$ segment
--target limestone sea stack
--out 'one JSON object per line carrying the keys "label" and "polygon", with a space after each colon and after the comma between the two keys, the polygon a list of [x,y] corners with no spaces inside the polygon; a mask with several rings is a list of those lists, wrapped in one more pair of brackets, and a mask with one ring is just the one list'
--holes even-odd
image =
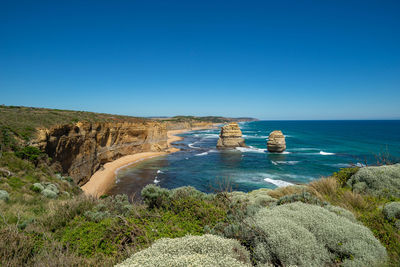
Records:
{"label": "limestone sea stack", "polygon": [[272,132],[271,132],[269,136],[267,144],[267,148],[269,152],[281,153],[281,152],[285,151],[286,147],[285,137],[281,131],[280,130],[276,130]]}
{"label": "limestone sea stack", "polygon": [[242,137],[242,133],[240,129],[238,124],[235,122],[233,122],[221,127],[220,137],[217,143],[217,148],[226,148],[245,147],[245,143],[244,139]]}

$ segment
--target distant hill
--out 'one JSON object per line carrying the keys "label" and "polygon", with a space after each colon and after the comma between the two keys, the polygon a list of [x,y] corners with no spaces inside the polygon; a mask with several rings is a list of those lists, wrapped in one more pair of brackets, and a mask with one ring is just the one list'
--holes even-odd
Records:
{"label": "distant hill", "polygon": [[178,122],[186,121],[203,121],[217,123],[222,123],[236,121],[236,122],[243,121],[255,121],[258,119],[246,117],[234,118],[233,118],[218,116],[199,116],[201,117],[193,116],[176,116],[172,117],[159,117],[155,118],[155,117],[152,119],[171,121],[180,121]]}

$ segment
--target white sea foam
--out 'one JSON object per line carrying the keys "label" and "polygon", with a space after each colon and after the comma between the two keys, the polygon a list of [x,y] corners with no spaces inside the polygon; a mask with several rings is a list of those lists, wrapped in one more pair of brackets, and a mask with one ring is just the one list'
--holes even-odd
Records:
{"label": "white sea foam", "polygon": [[205,152],[197,154],[194,156],[204,156],[208,154],[208,152]]}
{"label": "white sea foam", "polygon": [[359,162],[355,165],[358,167],[365,167],[366,165],[362,163]]}
{"label": "white sea foam", "polygon": [[265,178],[264,181],[266,181],[268,183],[273,184],[279,187],[283,187],[293,185],[292,183],[281,180],[277,180],[269,178]]}
{"label": "white sea foam", "polygon": [[189,143],[188,147],[196,149],[196,148],[200,148],[201,147],[197,147],[193,145],[197,143],[198,142],[195,142],[190,144]]}
{"label": "white sea foam", "polygon": [[265,153],[265,149],[256,148],[251,146],[247,147],[236,147],[236,150],[238,150],[242,152],[260,153]]}
{"label": "white sea foam", "polygon": [[349,165],[351,164],[341,163],[336,163],[334,164],[324,164],[326,165],[334,167],[343,168],[351,166]]}
{"label": "white sea foam", "polygon": [[156,179],[159,177],[156,176],[154,180],[155,185],[156,184],[160,182],[160,180]]}
{"label": "white sea foam", "polygon": [[275,161],[276,164],[292,165],[294,165],[300,162],[298,161]]}
{"label": "white sea foam", "polygon": [[157,174],[162,173],[164,172],[160,170],[159,171],[158,169]]}
{"label": "white sea foam", "polygon": [[217,138],[220,136],[217,134],[205,134],[201,135],[205,137],[203,138]]}
{"label": "white sea foam", "polygon": [[284,151],[282,152],[278,153],[280,152],[268,152],[271,154],[289,154],[293,153],[288,151]]}
{"label": "white sea foam", "polygon": [[278,165],[278,163],[274,161],[271,160],[271,163],[274,165]]}
{"label": "white sea foam", "polygon": [[315,150],[319,150],[320,152],[320,149],[316,148],[293,148],[289,150],[294,151],[306,151]]}
{"label": "white sea foam", "polygon": [[335,153],[325,152],[321,150],[319,153],[321,155],[335,155]]}

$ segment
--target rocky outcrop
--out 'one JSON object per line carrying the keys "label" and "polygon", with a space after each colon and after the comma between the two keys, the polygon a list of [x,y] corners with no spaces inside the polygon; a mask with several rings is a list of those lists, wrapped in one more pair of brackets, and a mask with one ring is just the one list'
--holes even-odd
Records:
{"label": "rocky outcrop", "polygon": [[82,185],[86,183],[95,172],[104,164],[129,154],[151,151],[161,151],[167,149],[167,128],[165,123],[150,121],[142,121],[144,122],[92,123],[83,123],[79,122],[75,124],[63,125],[48,129],[39,129],[37,138],[31,143],[44,151],[51,157],[54,164],[59,166],[59,170],[63,173],[71,176],[78,185]]}
{"label": "rocky outcrop", "polygon": [[226,148],[245,147],[245,143],[244,139],[242,137],[242,133],[237,123],[233,122],[221,127],[221,130],[220,137],[217,143],[217,148]]}
{"label": "rocky outcrop", "polygon": [[272,132],[271,132],[268,139],[267,146],[268,151],[271,152],[280,153],[286,150],[286,146],[285,137],[281,131],[277,130]]}

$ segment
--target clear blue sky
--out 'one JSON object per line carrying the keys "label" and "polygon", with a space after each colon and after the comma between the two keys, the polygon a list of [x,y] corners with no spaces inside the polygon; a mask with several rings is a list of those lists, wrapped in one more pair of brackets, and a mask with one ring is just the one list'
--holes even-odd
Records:
{"label": "clear blue sky", "polygon": [[0,7],[0,104],[72,109],[141,116],[164,115],[202,115],[251,116],[263,119],[400,119],[400,1],[302,0],[284,1],[216,1],[148,1],[53,1],[2,1]]}

